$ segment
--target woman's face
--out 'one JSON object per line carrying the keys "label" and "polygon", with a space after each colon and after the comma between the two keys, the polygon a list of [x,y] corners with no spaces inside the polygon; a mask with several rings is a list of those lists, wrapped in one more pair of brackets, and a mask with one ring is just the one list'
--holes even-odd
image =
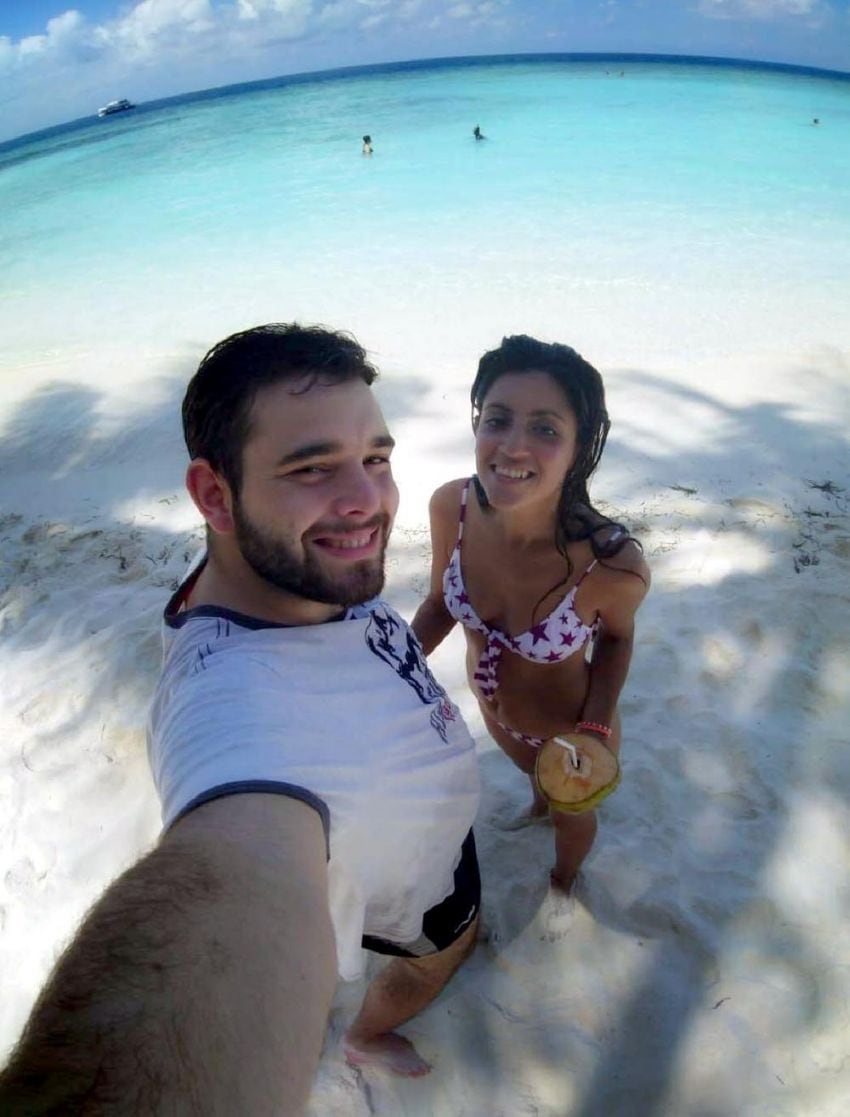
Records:
{"label": "woman's face", "polygon": [[483,400],[476,432],[476,464],[478,477],[493,508],[511,508],[537,502],[547,505],[559,498],[564,480],[576,458],[578,424],[561,387],[547,372],[534,372],[502,374],[491,386]]}

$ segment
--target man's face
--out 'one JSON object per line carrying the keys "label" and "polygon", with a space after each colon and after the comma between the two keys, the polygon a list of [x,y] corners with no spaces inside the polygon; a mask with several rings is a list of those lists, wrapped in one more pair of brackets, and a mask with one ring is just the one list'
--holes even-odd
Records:
{"label": "man's face", "polygon": [[393,443],[372,391],[358,379],[330,386],[317,383],[303,392],[303,381],[286,381],[260,391],[253,405],[251,431],[243,450],[242,490],[234,498],[233,515],[236,541],[245,560],[258,576],[275,587],[308,600],[330,604],[347,605],[363,602],[379,593],[384,585],[384,551],[399,502],[389,460]]}

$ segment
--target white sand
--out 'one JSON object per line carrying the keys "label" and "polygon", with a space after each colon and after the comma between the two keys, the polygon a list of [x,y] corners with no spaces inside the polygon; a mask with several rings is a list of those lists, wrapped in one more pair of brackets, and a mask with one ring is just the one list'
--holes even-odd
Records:
{"label": "white sand", "polygon": [[[362,993],[362,984],[340,988],[310,1111],[317,1117],[348,1114],[593,1117],[845,1117],[850,1110],[850,753],[847,749],[850,568],[848,449],[850,369],[846,347],[741,354],[676,368],[603,366],[615,428],[594,493],[643,537],[655,584],[641,614],[635,660],[622,702],[625,726],[623,785],[603,808],[600,835],[571,912],[555,905],[545,889],[552,833],[544,826],[509,832],[498,824],[520,811],[527,795],[525,780],[487,738],[464,683],[461,634],[454,633],[434,657],[435,670],[462,707],[478,740],[485,790],[477,831],[485,892],[485,941],[439,1001],[406,1029],[435,1070],[415,1083],[353,1072],[339,1056],[339,1037]],[[183,455],[176,414],[185,381],[204,346],[223,332],[212,323],[208,337],[175,353],[116,360],[106,353],[29,368],[7,381],[0,407],[0,838],[0,1056],[10,1047],[49,968],[91,900],[156,839],[159,812],[146,767],[142,725],[158,666],[158,612],[201,538],[182,486]],[[410,616],[427,580],[427,496],[439,482],[467,471],[472,461],[465,393],[472,373],[471,354],[494,342],[492,331],[435,371],[388,337],[363,336],[386,370],[381,392],[399,445],[397,472],[403,499],[392,552],[388,597]],[[812,486],[829,481],[843,489],[835,494]]]}

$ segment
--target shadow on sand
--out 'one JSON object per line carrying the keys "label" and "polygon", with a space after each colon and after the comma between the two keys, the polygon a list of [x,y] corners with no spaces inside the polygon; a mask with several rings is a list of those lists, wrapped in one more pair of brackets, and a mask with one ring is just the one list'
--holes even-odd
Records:
{"label": "shadow on sand", "polygon": [[[764,772],[795,773],[801,797],[824,789],[850,803],[847,752],[818,737],[824,667],[845,654],[850,553],[845,478],[826,473],[846,461],[847,395],[837,402],[835,424],[814,425],[773,404],[728,407],[714,397],[631,371],[654,399],[710,410],[723,434],[716,447],[683,454],[658,436],[650,444],[613,435],[608,461],[620,476],[637,479],[616,493],[617,505],[643,536],[656,581],[642,616],[635,662],[623,700],[626,725],[623,785],[603,810],[600,838],[578,898],[611,944],[620,936],[658,944],[590,1053],[571,1019],[568,993],[561,1022],[535,1028],[524,994],[508,980],[511,947],[532,926],[544,899],[551,833],[539,827],[508,833],[492,825],[507,796],[518,809],[527,795],[523,779],[499,752],[483,751],[484,803],[478,829],[484,887],[508,901],[508,910],[488,915],[503,931],[482,946],[445,997],[421,1018],[420,1033],[437,1027],[463,1074],[465,1051],[476,1086],[476,1115],[506,1113],[507,1075],[527,1063],[529,1098],[537,1075],[575,1077],[571,1106],[522,1110],[575,1117],[672,1117],[670,1086],[694,1017],[710,997],[722,1001],[722,949],[728,930],[750,920],[754,958],[789,973],[802,998],[796,1026],[803,1038],[819,1014],[823,970],[832,963],[824,945],[787,920],[763,885],[773,859],[788,834],[787,800]],[[168,506],[182,500],[183,452],[176,421],[185,375],[164,377],[156,404],[104,425],[99,394],[82,386],[62,384],[36,392],[6,421],[0,458],[4,511],[0,517],[0,635],[7,663],[57,646],[94,661],[68,717],[33,706],[17,752],[7,753],[3,767],[28,766],[36,795],[69,777],[88,726],[101,724],[105,700],[122,703],[135,727],[115,761],[143,748],[142,717],[157,673],[159,611],[202,537],[199,529],[170,530],[161,519],[124,521],[109,512],[141,501]],[[683,547],[699,547],[700,531],[709,539],[728,532],[757,551],[758,560],[683,578],[674,563]],[[409,614],[428,576],[422,534],[394,541],[389,599]],[[78,509],[84,488],[91,489],[91,513],[36,521],[15,499],[16,482],[27,474]],[[389,419],[410,417],[422,409],[428,385],[413,380],[384,387]],[[758,496],[758,479],[787,480],[788,460],[813,462],[812,477],[791,479],[797,504]],[[393,1091],[396,1101],[412,1090],[416,1113],[451,1113],[435,1076]],[[710,1094],[689,1100],[687,1113],[726,1116],[736,1099]],[[432,460],[466,442],[464,416],[456,431],[433,441]],[[711,492],[688,493],[672,487],[691,477],[711,478]],[[127,835],[114,857],[116,872],[128,851]],[[505,1023],[521,1021],[506,1049]],[[518,874],[507,888],[502,881],[507,865]],[[540,942],[541,966],[555,945]],[[739,1052],[743,1079],[752,1052]],[[811,616],[831,619],[813,633]],[[573,958],[571,967],[607,964]],[[808,486],[833,481],[835,492]],[[796,569],[793,593],[786,575]]]}

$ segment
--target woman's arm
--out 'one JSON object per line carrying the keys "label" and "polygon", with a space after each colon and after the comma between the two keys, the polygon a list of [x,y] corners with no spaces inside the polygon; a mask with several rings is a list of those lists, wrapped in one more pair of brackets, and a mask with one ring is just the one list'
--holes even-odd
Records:
{"label": "woman's arm", "polygon": [[628,544],[615,558],[616,565],[613,569],[608,559],[603,569],[608,583],[598,612],[602,630],[595,646],[591,665],[589,689],[580,720],[610,726],[614,717],[619,696],[628,674],[633,648],[635,615],[649,588],[650,580],[649,569],[638,548],[632,544]]}
{"label": "woman's arm", "polygon": [[412,628],[422,644],[426,656],[430,654],[445,638],[454,626],[456,622],[446,610],[441,591],[438,598],[432,591],[419,607],[411,623]]}
{"label": "woman's arm", "polygon": [[429,655],[445,638],[457,622],[446,609],[442,585],[443,575],[450,559],[455,542],[463,482],[453,481],[435,491],[429,505],[432,553],[430,587],[428,595],[419,607],[411,623],[412,628],[422,644],[425,654]]}

